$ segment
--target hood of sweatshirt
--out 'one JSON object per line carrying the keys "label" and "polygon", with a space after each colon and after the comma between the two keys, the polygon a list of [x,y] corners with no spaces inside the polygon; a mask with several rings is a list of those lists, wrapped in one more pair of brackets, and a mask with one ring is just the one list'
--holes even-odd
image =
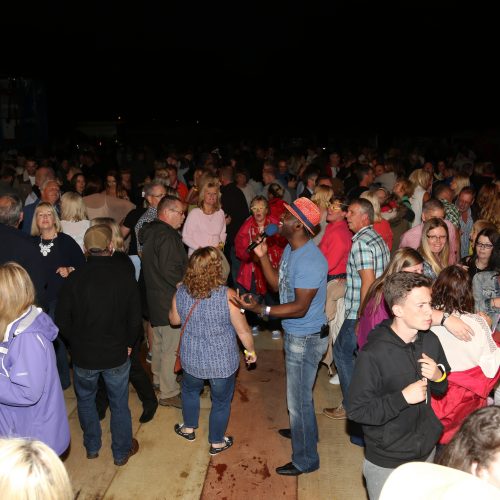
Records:
{"label": "hood of sweatshirt", "polygon": [[32,329],[36,329],[38,333],[51,342],[57,337],[58,329],[50,317],[46,314],[41,309],[31,305],[26,312],[7,326],[2,342],[9,342],[16,336],[24,332]]}
{"label": "hood of sweatshirt", "polygon": [[[378,325],[369,333],[367,338],[367,342],[372,343],[385,342],[403,347],[409,345],[403,341],[391,328],[392,319],[384,320]],[[417,340],[424,332],[419,331],[415,340]]]}

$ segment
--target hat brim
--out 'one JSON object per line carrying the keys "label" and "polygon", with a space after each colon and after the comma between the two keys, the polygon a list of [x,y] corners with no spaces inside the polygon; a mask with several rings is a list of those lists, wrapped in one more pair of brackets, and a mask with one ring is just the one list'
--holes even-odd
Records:
{"label": "hat brim", "polygon": [[284,203],[284,207],[298,220],[299,220],[306,229],[313,235],[314,235],[314,230],[310,228],[307,224],[305,224],[302,218],[291,206],[286,203]]}

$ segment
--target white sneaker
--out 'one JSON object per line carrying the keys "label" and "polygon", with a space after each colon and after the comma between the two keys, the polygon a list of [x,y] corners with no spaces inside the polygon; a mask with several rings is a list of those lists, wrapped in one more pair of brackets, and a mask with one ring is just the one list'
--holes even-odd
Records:
{"label": "white sneaker", "polygon": [[260,332],[259,331],[259,327],[257,326],[253,326],[252,329],[252,335],[254,336],[258,336]]}
{"label": "white sneaker", "polygon": [[336,374],[330,378],[329,383],[335,385],[340,385],[339,378],[338,374]]}
{"label": "white sneaker", "polygon": [[279,330],[276,330],[272,331],[272,339],[275,340],[280,340],[281,338],[281,332]]}

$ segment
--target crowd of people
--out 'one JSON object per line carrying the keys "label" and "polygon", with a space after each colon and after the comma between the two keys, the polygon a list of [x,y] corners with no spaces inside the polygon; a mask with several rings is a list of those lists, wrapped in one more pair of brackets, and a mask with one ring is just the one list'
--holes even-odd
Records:
{"label": "crowd of people", "polygon": [[[132,383],[142,404],[141,424],[152,420],[159,405],[181,408],[183,420],[172,431],[188,441],[194,440],[199,418],[199,394],[209,379],[212,402],[209,426],[209,453],[213,456],[231,447],[236,437],[225,435],[241,352],[249,365],[257,360],[253,338],[269,330],[273,340],[284,340],[289,428],[279,430],[280,435],[291,440],[291,462],[276,468],[277,474],[295,476],[319,469],[318,426],[314,410],[313,387],[321,361],[329,366],[332,384],[340,384],[342,404],[322,410],[325,417],[338,420],[351,419],[350,442],[365,448],[364,474],[370,499],[377,499],[392,471],[407,462],[445,460],[464,420],[477,410],[500,402],[499,376],[500,356],[500,183],[492,163],[479,161],[470,149],[431,159],[393,149],[384,155],[368,147],[358,153],[310,148],[302,155],[268,148],[242,148],[224,156],[217,150],[197,156],[192,151],[148,159],[147,151],[107,168],[90,150],[76,157],[38,159],[21,155],[3,161],[0,174],[0,330],[5,333],[1,346],[0,436],[41,440],[61,456],[71,440],[62,396],[73,381],[87,459],[98,458],[101,445],[101,420],[109,407],[111,414],[112,449],[115,466],[124,466],[140,447],[133,435],[127,384]],[[139,361],[144,338],[152,381]],[[490,477],[473,459],[466,472]],[[173,372],[178,352],[183,373]]]}

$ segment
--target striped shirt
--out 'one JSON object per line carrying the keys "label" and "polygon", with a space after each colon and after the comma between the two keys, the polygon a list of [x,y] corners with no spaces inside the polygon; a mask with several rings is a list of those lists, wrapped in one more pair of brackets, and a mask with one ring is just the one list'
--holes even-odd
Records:
{"label": "striped shirt", "polygon": [[382,274],[390,259],[388,247],[380,235],[374,230],[372,224],[363,228],[352,237],[352,246],[349,256],[347,266],[347,278],[345,298],[345,319],[356,319],[360,305],[362,280],[358,272],[362,270],[373,269],[376,279]]}

